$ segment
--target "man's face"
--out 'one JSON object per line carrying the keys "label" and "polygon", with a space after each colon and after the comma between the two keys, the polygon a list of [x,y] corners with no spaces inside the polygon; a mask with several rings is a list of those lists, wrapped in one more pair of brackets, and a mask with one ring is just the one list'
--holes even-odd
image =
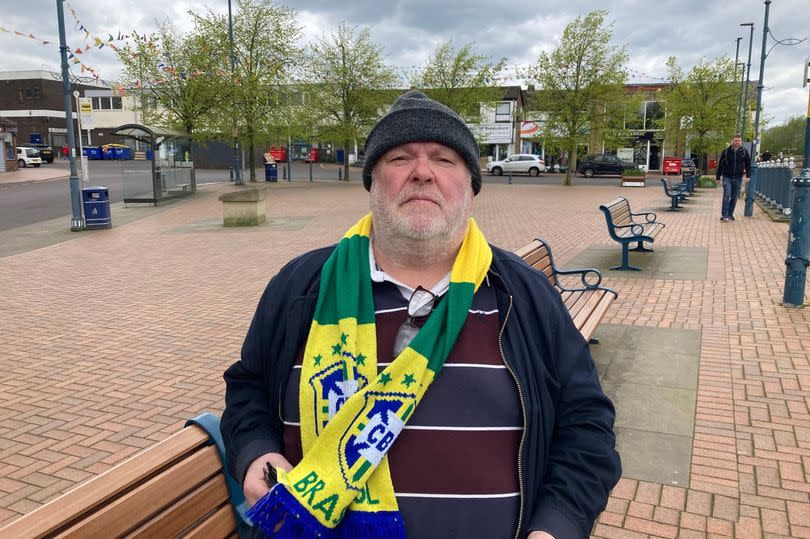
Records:
{"label": "man's face", "polygon": [[463,158],[453,149],[435,142],[416,142],[402,145],[388,151],[376,163],[372,173],[373,178],[370,193],[370,203],[375,227],[400,237],[415,240],[425,240],[442,238],[455,241],[463,235],[471,213],[473,196],[470,173]]}
{"label": "man's face", "polygon": [[732,140],[732,147],[735,149],[739,148],[742,144],[741,138],[739,137],[734,137]]}

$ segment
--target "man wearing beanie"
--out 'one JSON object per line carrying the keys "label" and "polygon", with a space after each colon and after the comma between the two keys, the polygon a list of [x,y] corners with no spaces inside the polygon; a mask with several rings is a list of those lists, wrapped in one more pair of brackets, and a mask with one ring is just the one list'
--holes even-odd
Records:
{"label": "man wearing beanie", "polygon": [[255,537],[426,538],[586,538],[622,471],[613,433],[614,407],[602,391],[588,347],[548,279],[513,254],[488,244],[472,216],[473,200],[482,187],[476,140],[461,118],[449,108],[414,90],[399,97],[366,137],[363,182],[370,195],[370,211],[335,244],[292,259],[267,285],[244,342],[240,359],[225,372],[226,405],[221,424],[229,471],[244,488]]}

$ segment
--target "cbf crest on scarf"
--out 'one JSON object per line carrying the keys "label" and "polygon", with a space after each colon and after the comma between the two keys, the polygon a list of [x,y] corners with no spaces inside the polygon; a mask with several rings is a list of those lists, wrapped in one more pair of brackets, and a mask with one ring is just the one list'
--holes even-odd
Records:
{"label": "cbf crest on scarf", "polygon": [[368,254],[372,219],[369,214],[348,231],[323,267],[318,300],[303,359],[299,401],[303,460],[287,474],[279,470],[278,484],[249,511],[248,516],[267,536],[284,539],[303,538],[405,538],[404,523],[399,513],[386,456],[426,391],[441,369],[466,319],[475,292],[483,280],[492,260],[492,252],[474,220],[470,219],[465,237],[452,268],[449,289],[410,344],[388,367],[378,374],[374,307]]}

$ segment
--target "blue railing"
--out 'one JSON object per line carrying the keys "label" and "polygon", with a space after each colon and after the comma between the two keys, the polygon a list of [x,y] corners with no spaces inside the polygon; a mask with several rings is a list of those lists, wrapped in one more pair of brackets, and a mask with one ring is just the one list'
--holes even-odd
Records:
{"label": "blue railing", "polygon": [[756,181],[757,187],[756,195],[764,202],[782,213],[786,216],[790,216],[792,201],[792,189],[791,182],[793,175],[793,162],[776,160],[758,164]]}

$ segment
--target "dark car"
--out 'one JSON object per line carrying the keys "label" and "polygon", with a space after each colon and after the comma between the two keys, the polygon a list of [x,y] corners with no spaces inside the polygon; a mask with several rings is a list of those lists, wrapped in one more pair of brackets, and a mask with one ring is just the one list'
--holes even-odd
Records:
{"label": "dark car", "polygon": [[681,171],[682,175],[692,175],[696,174],[696,165],[693,159],[689,158],[683,158],[681,165]]}
{"label": "dark car", "polygon": [[53,163],[55,155],[54,150],[49,146],[45,144],[30,144],[29,146],[37,149],[43,162],[49,163]]}
{"label": "dark car", "polygon": [[601,154],[603,155],[590,155],[586,156],[579,161],[577,165],[577,172],[587,177],[591,177],[595,175],[621,175],[624,169],[633,168],[638,168],[637,164],[630,162],[622,161],[615,155]]}

